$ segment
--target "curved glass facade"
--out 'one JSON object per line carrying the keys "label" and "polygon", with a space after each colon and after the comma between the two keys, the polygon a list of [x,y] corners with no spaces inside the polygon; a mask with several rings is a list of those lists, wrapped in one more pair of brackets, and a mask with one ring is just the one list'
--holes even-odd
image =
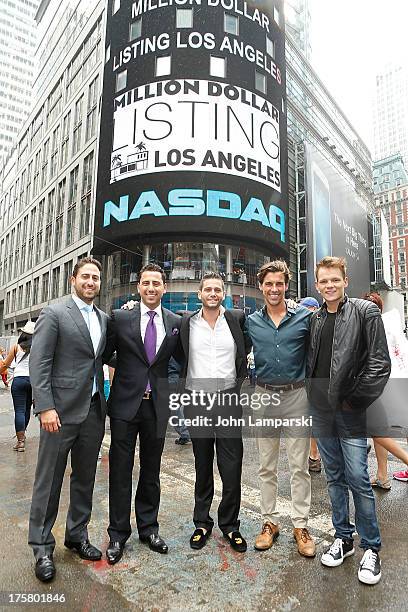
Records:
{"label": "curved glass facade", "polygon": [[198,284],[204,274],[211,271],[220,273],[224,280],[226,287],[225,306],[242,309],[250,313],[264,303],[258,288],[256,275],[260,266],[271,258],[249,248],[209,243],[187,242],[173,242],[164,244],[143,245],[139,244],[131,251],[122,250],[109,255],[106,262],[106,304],[108,308],[118,308],[129,299],[137,299],[137,278],[140,269],[145,262],[156,263],[164,269],[167,279],[167,292],[163,298],[163,305],[173,311],[184,310],[195,310],[201,306],[197,296]]}

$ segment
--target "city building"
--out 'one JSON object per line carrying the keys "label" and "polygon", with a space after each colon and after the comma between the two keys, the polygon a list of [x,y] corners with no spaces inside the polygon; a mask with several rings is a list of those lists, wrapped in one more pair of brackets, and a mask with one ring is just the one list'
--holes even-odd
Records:
{"label": "city building", "polygon": [[[0,175],[0,335],[11,335],[29,318],[35,319],[44,305],[70,293],[69,278],[74,262],[92,251],[103,260],[104,271],[100,304],[107,311],[136,296],[137,273],[143,263],[157,262],[165,269],[168,281],[165,304],[175,310],[195,308],[198,283],[204,271],[217,270],[225,277],[228,305],[251,311],[261,303],[255,272],[264,261],[274,257],[286,257],[292,272],[290,296],[301,297],[309,290],[311,264],[318,251],[314,248],[313,185],[309,185],[307,170],[317,164],[329,178],[342,183],[356,222],[343,219],[340,234],[333,223],[331,247],[333,254],[342,254],[348,240],[352,258],[361,259],[362,289],[368,285],[367,220],[373,209],[370,154],[288,31],[286,35],[286,90],[284,79],[282,2],[271,3],[267,18],[254,10],[251,18],[212,4],[219,13],[217,36],[224,41],[224,54],[211,52],[215,45],[204,22],[195,22],[194,8],[201,0],[192,0],[181,7],[169,2],[159,18],[155,3],[85,0],[62,3],[55,0],[42,0],[36,15],[38,35],[34,106]],[[217,163],[231,169],[218,184],[219,171],[204,179],[204,172],[174,172],[170,165],[194,164],[189,146],[180,152],[175,144],[166,153],[151,144],[164,133],[153,134],[149,129],[163,129],[170,117],[146,115],[147,104],[159,102],[180,121],[174,129],[203,128],[204,114],[196,124],[191,109],[203,109],[190,101],[183,115],[171,106],[180,83],[189,94],[203,96],[200,84],[209,78],[228,87],[215,86],[200,99],[210,107],[209,93],[217,97],[217,112],[225,111],[243,145],[232,144],[232,134],[224,135],[223,149],[218,152]],[[274,101],[263,110],[280,119],[286,115],[287,127],[280,124],[279,150],[284,169],[287,161],[288,185],[283,171],[280,190],[262,187],[277,176],[259,161],[255,163],[246,149],[254,146],[248,126],[258,117],[260,96]],[[129,129],[133,122],[120,124],[121,118],[136,102],[150,122],[142,139]],[[153,180],[146,170],[152,162],[169,166]],[[208,134],[205,142],[194,146],[213,169],[216,161],[201,145],[208,144]],[[221,138],[215,113],[211,124],[213,151]],[[114,36],[105,40],[106,23],[114,24]],[[108,103],[115,99],[115,125]],[[251,107],[253,115],[244,115],[242,106]],[[169,175],[172,192],[164,194]],[[262,58],[263,68],[254,65],[256,58]],[[334,191],[330,188],[330,206],[334,205]],[[262,54],[251,53],[256,43]],[[131,70],[131,61],[138,63],[138,70]],[[256,172],[259,180],[246,182]],[[246,172],[245,181],[236,174]],[[271,131],[272,122],[264,123]],[[272,131],[267,135],[273,144]]]}
{"label": "city building", "polygon": [[381,160],[398,153],[402,155],[405,166],[408,167],[408,107],[407,103],[408,95],[408,66],[388,63],[376,77],[376,86],[373,109],[374,160]]}
{"label": "city building", "polygon": [[0,165],[7,154],[12,148],[21,127],[28,116],[32,105],[32,91],[34,72],[34,58],[36,27],[34,17],[39,6],[40,0],[0,0],[0,80],[1,84],[0,93]]}
{"label": "city building", "polygon": [[[391,287],[401,293],[404,297],[404,312],[406,327],[408,322],[408,285],[407,281],[408,275],[407,267],[408,263],[408,174],[403,163],[403,159],[400,153],[375,162],[373,166],[373,185],[378,222],[384,227],[384,219],[388,227],[389,235],[389,259],[391,267],[391,274],[390,279]],[[376,279],[379,283],[384,280],[384,266],[380,243],[377,243],[375,250]],[[384,251],[387,245],[383,246]]]}

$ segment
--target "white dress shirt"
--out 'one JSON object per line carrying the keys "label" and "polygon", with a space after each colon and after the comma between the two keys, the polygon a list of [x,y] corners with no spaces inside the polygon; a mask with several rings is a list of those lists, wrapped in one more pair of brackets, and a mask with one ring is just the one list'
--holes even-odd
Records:
{"label": "white dress shirt", "polygon": [[236,368],[235,364],[236,354],[236,345],[224,314],[225,310],[221,305],[219,316],[213,329],[203,317],[201,310],[190,319],[189,354],[186,388],[191,390],[196,389],[214,392],[232,388],[236,382]]}
{"label": "white dress shirt", "polygon": [[141,314],[140,321],[140,330],[142,339],[144,343],[144,341],[147,325],[150,319],[148,313],[150,310],[154,310],[157,313],[153,320],[156,327],[157,336],[156,341],[156,355],[166,335],[166,331],[164,325],[161,303],[156,309],[150,309],[141,301],[140,304],[140,310]]}
{"label": "white dress shirt", "polygon": [[[78,297],[78,296],[72,293],[72,298],[78,307],[82,315],[89,330],[90,335],[94,350],[95,356],[100,342],[101,336],[101,330],[100,323],[93,304],[89,305]],[[96,376],[94,376],[93,386],[92,391],[92,396],[97,391],[97,387]]]}

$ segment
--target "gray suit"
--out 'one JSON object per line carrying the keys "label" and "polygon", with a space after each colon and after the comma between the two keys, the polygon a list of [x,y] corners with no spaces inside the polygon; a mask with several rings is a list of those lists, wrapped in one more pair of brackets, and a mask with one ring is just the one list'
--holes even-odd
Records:
{"label": "gray suit", "polygon": [[[41,429],[39,449],[30,516],[29,533],[29,543],[32,547],[36,558],[52,554],[55,546],[55,540],[51,531],[57,517],[60,494],[68,456],[71,450],[70,504],[66,524],[66,539],[77,543],[87,539],[87,525],[91,517],[93,489],[99,449],[103,438],[106,409],[104,390],[102,355],[106,344],[107,315],[96,308],[101,330],[101,338],[95,355],[89,331],[82,314],[73,299],[69,298],[66,302],[44,308],[36,324],[30,355],[30,376],[35,404],[35,414],[54,408],[58,413],[61,423],[59,432],[50,433]],[[94,374],[97,380],[98,391],[91,398]]]}

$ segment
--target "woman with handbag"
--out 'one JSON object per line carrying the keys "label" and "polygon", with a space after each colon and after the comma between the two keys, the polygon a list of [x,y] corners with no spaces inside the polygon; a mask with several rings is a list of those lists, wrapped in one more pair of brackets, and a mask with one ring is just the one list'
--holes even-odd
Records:
{"label": "woman with handbag", "polygon": [[13,364],[14,366],[13,379],[11,387],[11,392],[13,400],[15,415],[15,426],[17,442],[13,449],[19,452],[25,452],[25,433],[30,419],[32,400],[32,392],[29,375],[29,362],[30,352],[35,323],[29,320],[25,326],[21,329],[17,344],[10,349],[9,353],[4,361],[0,363],[0,374]]}

